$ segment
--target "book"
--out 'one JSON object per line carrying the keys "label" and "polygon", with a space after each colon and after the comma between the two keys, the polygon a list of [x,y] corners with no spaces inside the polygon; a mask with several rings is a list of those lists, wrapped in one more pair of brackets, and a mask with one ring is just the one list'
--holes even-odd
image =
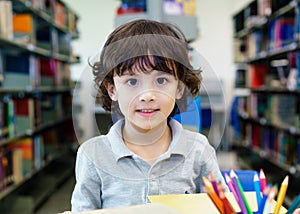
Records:
{"label": "book", "polygon": [[23,153],[22,149],[21,149],[16,148],[12,150],[13,157],[12,160],[13,171],[14,181],[15,185],[16,184],[20,183],[23,179],[24,178],[23,173]]}
{"label": "book", "polygon": [[6,110],[7,114],[6,118],[7,122],[6,120],[7,126],[7,134],[8,132],[7,136],[8,138],[12,138],[15,137],[16,134],[15,129],[15,120],[14,107],[14,103],[12,99],[9,99],[7,102],[7,112]]}
{"label": "book", "polygon": [[24,54],[6,54],[4,58],[5,64],[4,69],[4,73],[3,88],[24,89],[28,88],[30,89],[39,85],[39,81],[38,66],[36,57],[32,55]]}
{"label": "book", "polygon": [[251,80],[251,88],[258,88],[265,85],[266,82],[267,66],[263,64],[255,64],[250,66]]}
{"label": "book", "polygon": [[30,137],[26,137],[14,141],[6,146],[12,150],[18,149],[22,150],[22,175],[23,177],[27,176],[33,172],[34,165],[33,164],[33,139]]}
{"label": "book", "polygon": [[36,45],[41,48],[48,50],[52,50],[52,42],[53,38],[52,33],[53,32],[49,25],[45,25],[41,20],[37,19],[36,22],[37,22],[36,26],[36,34],[35,32],[36,38]]}
{"label": "book", "polygon": [[69,9],[67,11],[67,23],[68,29],[71,33],[76,34],[78,34],[77,22],[78,18],[76,14]]}
{"label": "book", "polygon": [[13,100],[15,109],[15,120],[16,134],[18,135],[26,133],[30,133],[34,131],[35,127],[35,120],[34,99],[32,98],[25,98],[21,99],[15,99]]}
{"label": "book", "polygon": [[62,118],[67,115],[64,114],[62,101],[63,97],[63,95],[55,95],[53,96],[43,96],[41,100],[41,112],[42,120],[43,124],[49,123]]}
{"label": "book", "polygon": [[[153,203],[158,203],[163,204],[180,212],[181,213],[195,214],[204,213],[208,213],[212,214],[216,213],[220,213],[214,204],[206,193],[200,193],[198,194],[182,194],[162,195],[158,195],[148,196],[149,200]],[[245,192],[245,197],[246,197],[252,211],[257,211],[258,209],[256,198],[256,192]],[[226,192],[225,195],[228,200],[231,204],[233,208],[237,213],[241,211],[239,206],[234,198],[233,194],[230,192]],[[273,199],[271,209],[274,210],[276,203]],[[280,208],[282,213],[286,212],[286,209],[283,207]]]}
{"label": "book", "polygon": [[41,58],[39,59],[40,79],[40,85],[43,86],[55,86],[56,84],[57,66],[57,64],[55,60],[53,59],[45,59]]}
{"label": "book", "polygon": [[[282,127],[287,127],[294,126],[296,123],[296,118],[297,120],[296,113],[296,106],[297,102],[296,96],[290,95],[274,94],[271,96],[269,96],[270,101],[268,104],[268,109],[270,117],[270,121],[275,125],[278,125]],[[288,111],[285,109],[289,109]]]}
{"label": "book", "polygon": [[34,155],[34,168],[37,170],[41,168],[44,164],[44,141],[42,136],[40,135],[34,135],[33,137],[33,141],[34,147],[33,145]]}
{"label": "book", "polygon": [[10,40],[13,39],[13,26],[12,22],[13,18],[12,13],[12,2],[10,1],[0,1],[0,12],[1,10],[0,17],[0,37],[5,38]]}
{"label": "book", "polygon": [[258,11],[258,15],[261,16],[270,16],[272,12],[271,7],[271,0],[258,0],[257,3]]}
{"label": "book", "polygon": [[64,4],[63,4],[60,2],[55,2],[55,14],[54,19],[56,24],[61,27],[65,28],[66,26],[66,17],[67,15],[66,10]]}
{"label": "book", "polygon": [[21,14],[17,14],[17,13],[13,15],[13,29],[14,37],[15,41],[20,41],[20,43],[27,44],[35,44],[35,39],[34,22],[32,14],[25,14],[27,13]]}

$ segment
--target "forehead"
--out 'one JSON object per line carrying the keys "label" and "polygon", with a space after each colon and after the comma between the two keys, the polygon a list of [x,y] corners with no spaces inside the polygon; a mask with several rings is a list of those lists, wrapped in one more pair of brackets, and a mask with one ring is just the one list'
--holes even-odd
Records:
{"label": "forehead", "polygon": [[129,70],[123,72],[122,75],[118,76],[120,75],[114,75],[115,77],[130,76],[144,76],[142,75],[152,76],[169,75],[174,76],[171,74],[163,71],[157,70],[148,70],[147,72],[143,71],[141,71],[135,68],[130,71],[127,71]]}
{"label": "forehead", "polygon": [[168,73],[177,76],[178,64],[172,59],[166,58],[161,56],[149,55],[145,55],[141,56],[135,57],[124,61],[116,66],[114,69],[114,75],[116,75],[120,76],[126,74],[132,74],[130,75],[136,74],[141,72],[144,73],[149,73],[155,70],[158,71]]}

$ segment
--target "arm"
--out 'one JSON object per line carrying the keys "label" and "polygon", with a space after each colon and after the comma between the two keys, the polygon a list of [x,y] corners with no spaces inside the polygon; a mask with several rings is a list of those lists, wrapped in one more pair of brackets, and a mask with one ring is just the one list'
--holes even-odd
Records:
{"label": "arm", "polygon": [[93,162],[89,158],[84,149],[84,147],[80,147],[77,153],[76,165],[75,168],[76,182],[74,190],[72,195],[71,202],[71,211],[83,211],[87,210],[98,209],[102,207],[101,194],[101,180],[96,172],[96,168]]}
{"label": "arm", "polygon": [[229,191],[229,189],[221,172],[217,161],[215,149],[212,146],[208,145],[205,153],[208,154],[207,158],[205,161],[203,168],[203,176],[208,177],[208,173],[210,173],[211,172],[217,182],[221,182],[223,186],[225,191]]}

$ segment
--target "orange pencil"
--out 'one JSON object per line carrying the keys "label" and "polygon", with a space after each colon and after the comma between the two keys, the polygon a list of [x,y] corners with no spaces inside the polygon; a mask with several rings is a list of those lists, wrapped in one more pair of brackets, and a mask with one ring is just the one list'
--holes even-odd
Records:
{"label": "orange pencil", "polygon": [[284,199],[288,185],[289,178],[290,177],[286,176],[282,183],[278,194],[277,201],[274,211],[274,214],[279,214],[280,209],[282,204],[283,204]]}
{"label": "orange pencil", "polygon": [[221,214],[225,214],[223,206],[223,202],[221,200],[213,190],[212,192],[212,189],[210,187],[204,186],[204,188],[212,201]]}

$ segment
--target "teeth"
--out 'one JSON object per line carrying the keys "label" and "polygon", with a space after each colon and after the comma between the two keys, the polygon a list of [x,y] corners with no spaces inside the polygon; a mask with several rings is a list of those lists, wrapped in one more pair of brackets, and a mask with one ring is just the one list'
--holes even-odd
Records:
{"label": "teeth", "polygon": [[139,110],[144,113],[149,113],[155,111],[153,110]]}

